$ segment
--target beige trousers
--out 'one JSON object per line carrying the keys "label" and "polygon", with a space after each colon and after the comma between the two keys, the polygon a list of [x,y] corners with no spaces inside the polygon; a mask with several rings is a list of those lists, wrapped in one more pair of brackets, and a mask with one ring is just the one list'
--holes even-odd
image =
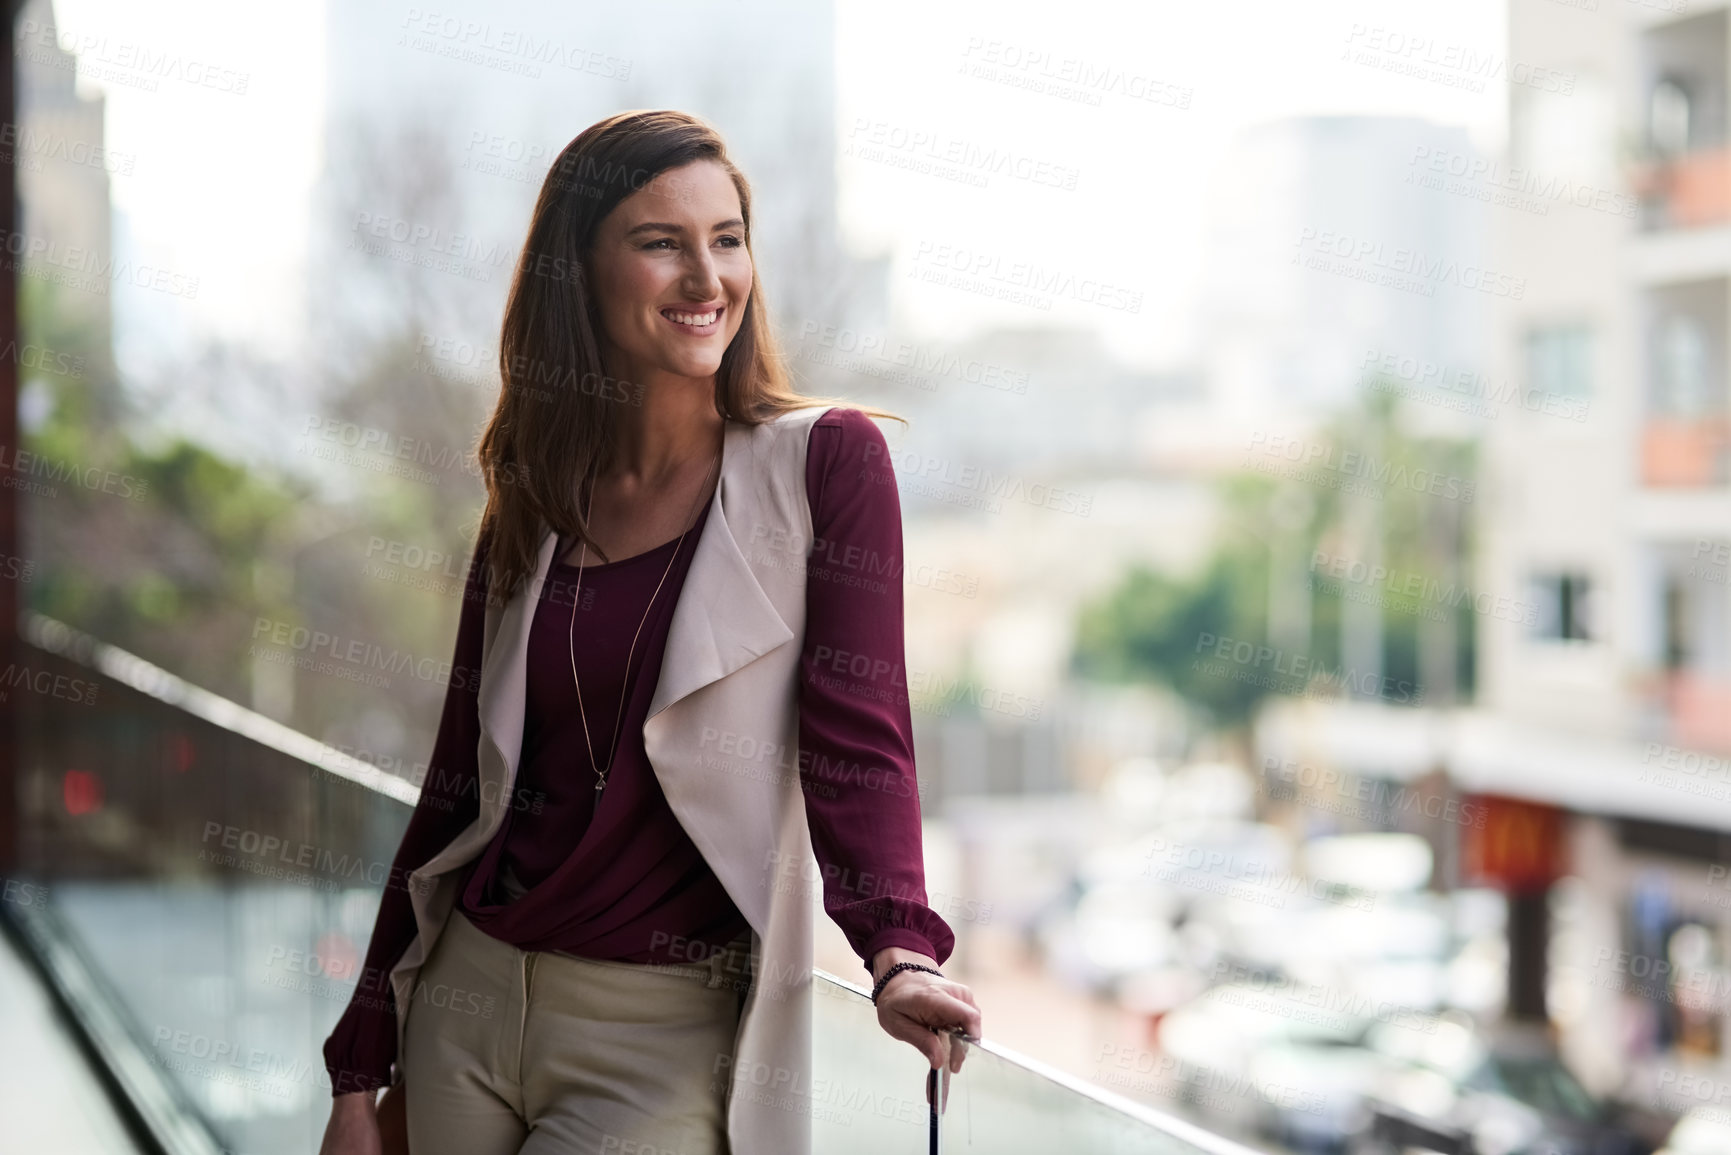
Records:
{"label": "beige trousers", "polygon": [[406,1019],[403,1062],[409,1146],[413,1155],[729,1155],[724,1123],[725,1086],[748,979],[749,935],[726,951],[686,968],[583,959],[554,952],[526,952],[488,936],[454,908],[421,975]]}

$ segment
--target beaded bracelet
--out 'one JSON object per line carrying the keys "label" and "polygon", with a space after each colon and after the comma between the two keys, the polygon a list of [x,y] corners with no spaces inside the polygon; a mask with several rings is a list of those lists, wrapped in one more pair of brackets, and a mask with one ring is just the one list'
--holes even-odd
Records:
{"label": "beaded bracelet", "polygon": [[925,971],[943,977],[941,971],[925,965],[909,961],[904,961],[893,964],[877,981],[871,995],[871,1000],[875,1006],[879,995],[890,978],[903,970],[916,970]]}

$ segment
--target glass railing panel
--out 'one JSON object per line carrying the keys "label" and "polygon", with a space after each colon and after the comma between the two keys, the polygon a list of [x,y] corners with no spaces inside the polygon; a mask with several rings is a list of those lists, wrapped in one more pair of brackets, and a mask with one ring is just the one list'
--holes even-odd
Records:
{"label": "glass railing panel", "polygon": [[940,1124],[942,1153],[985,1152],[1018,1155],[1057,1150],[1122,1155],[1254,1155],[1252,1149],[1217,1137],[1199,1127],[1132,1102],[987,1042],[970,1047],[961,1071],[952,1077]]}
{"label": "glass railing panel", "polygon": [[331,1094],[319,1049],[352,992],[384,878],[409,814],[413,789],[402,782],[362,784],[370,769],[91,639],[35,618],[28,626],[29,660],[51,692],[21,694],[20,743],[23,872],[39,885],[51,918],[112,998],[139,1054],[225,1149],[265,1154],[316,1151]]}
{"label": "glass railing panel", "polygon": [[[1056,1151],[1088,1155],[1255,1155],[1254,1151],[986,1041],[969,1047],[960,1072],[950,1077],[939,1122],[940,1151],[1040,1155]],[[843,1153],[928,1152],[930,1113],[925,1088],[929,1067],[905,1042],[891,1038],[880,1026],[866,990],[818,970],[814,1020],[816,1079],[811,1102],[815,1151]]]}
{"label": "glass railing panel", "polygon": [[868,994],[856,986],[819,969],[814,976],[814,1078],[810,1102],[815,1151],[845,1155],[876,1155],[883,1152],[926,1152],[929,1115],[925,1094],[926,1062],[910,1045],[888,1035],[880,1026]]}

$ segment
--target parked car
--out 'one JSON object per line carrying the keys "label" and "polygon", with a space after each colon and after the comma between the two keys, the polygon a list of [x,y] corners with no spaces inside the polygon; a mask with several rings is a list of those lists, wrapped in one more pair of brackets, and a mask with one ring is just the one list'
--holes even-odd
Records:
{"label": "parked car", "polygon": [[[1039,924],[1037,935],[1050,968],[1069,982],[1108,997],[1117,997],[1124,981],[1202,966],[1180,929],[1197,910],[1226,904],[1247,905],[1257,914],[1283,912],[1255,902],[1261,880],[1289,872],[1293,855],[1290,837],[1275,827],[1232,819],[1209,818],[1170,822],[1131,842],[1099,847],[1080,861],[1067,908],[1053,904]],[[1289,904],[1279,895],[1282,904],[1297,908],[1301,895]],[[1250,893],[1250,899],[1232,897],[1240,891]]]}
{"label": "parked car", "polygon": [[[1508,1028],[1490,1042],[1460,1013],[1353,1014],[1326,992],[1288,983],[1276,989],[1247,986],[1216,987],[1165,1017],[1160,1030],[1161,1045],[1179,1066],[1183,1095],[1222,1126],[1276,1141],[1293,1150],[1349,1155],[1393,1155],[1413,1147],[1446,1155],[1648,1155],[1654,1148],[1615,1106],[1596,1100],[1557,1058],[1541,1034]],[[1731,1155],[1731,1146],[1711,1148],[1721,1155]]]}
{"label": "parked car", "polygon": [[1448,1155],[1648,1155],[1653,1149],[1616,1106],[1599,1100],[1587,1091],[1560,1060],[1541,1030],[1505,1027],[1491,1043],[1467,1031],[1463,1024],[1453,1024],[1457,1037],[1432,1046],[1407,1027],[1382,1022],[1367,1033],[1366,1044],[1391,1060],[1390,1070],[1373,1095],[1368,1132],[1350,1145],[1355,1155],[1394,1153],[1413,1145]]}
{"label": "parked car", "polygon": [[1162,1050],[1173,1062],[1173,1096],[1220,1129],[1243,1135],[1273,1138],[1300,1150],[1343,1151],[1348,1137],[1363,1132],[1369,1121],[1365,1093],[1387,1060],[1359,1044],[1370,1020],[1329,1005],[1328,993],[1276,979],[1269,983],[1231,983],[1211,988],[1163,1017],[1157,1034]]}
{"label": "parked car", "polygon": [[1675,1125],[1657,1155],[1723,1155],[1731,1150],[1731,1114],[1719,1108],[1695,1108],[1684,1115]]}

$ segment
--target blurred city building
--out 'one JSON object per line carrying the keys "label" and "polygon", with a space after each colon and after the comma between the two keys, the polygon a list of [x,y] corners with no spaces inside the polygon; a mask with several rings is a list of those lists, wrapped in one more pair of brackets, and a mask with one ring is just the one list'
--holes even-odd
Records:
{"label": "blurred city building", "polygon": [[1503,180],[1527,193],[1560,187],[1552,212],[1534,221],[1499,217],[1498,257],[1528,277],[1528,293],[1498,314],[1491,378],[1520,382],[1524,402],[1490,424],[1481,570],[1483,586],[1530,602],[1527,621],[1481,617],[1483,728],[1462,750],[1460,775],[1566,808],[1573,816],[1562,864],[1576,880],[1552,940],[1548,1009],[1583,1072],[1640,1098],[1677,1105],[1678,1073],[1703,1068],[1725,1086],[1731,934],[1725,877],[1731,842],[1731,586],[1731,506],[1726,338],[1731,315],[1731,163],[1726,152],[1728,23],[1724,5],[1621,5],[1588,15],[1540,0],[1514,0],[1510,8],[1510,60],[1560,67],[1574,82],[1512,87],[1512,159]]}
{"label": "blurred city building", "polygon": [[1372,280],[1318,275],[1302,261],[1324,235],[1341,239],[1328,248],[1400,250],[1467,261],[1483,258],[1486,206],[1474,198],[1433,195],[1422,180],[1436,165],[1474,167],[1481,158],[1465,129],[1406,117],[1298,117],[1264,124],[1241,134],[1214,180],[1202,339],[1210,397],[1223,413],[1237,419],[1263,421],[1335,410],[1353,401],[1368,351],[1392,350],[1419,360],[1477,363],[1482,356],[1485,312],[1483,300],[1459,293],[1428,296],[1394,292]]}
{"label": "blurred city building", "polygon": [[[22,40],[18,53],[18,124],[4,126],[8,136],[0,144],[16,166],[25,236],[83,252],[92,266],[102,266],[113,259],[109,171],[112,165],[131,172],[133,157],[110,153],[105,144],[104,95],[77,90],[76,56],[40,30],[56,27],[52,0],[28,0],[18,17],[22,27],[37,30]],[[112,298],[106,293],[68,292],[57,297],[57,308],[66,311],[61,324],[92,326],[100,344],[112,345]]]}
{"label": "blurred city building", "polygon": [[1724,4],[1579,6],[1516,0],[1509,5],[1510,147],[1507,159],[1451,176],[1458,192],[1493,198],[1489,263],[1524,278],[1524,292],[1497,299],[1482,374],[1461,365],[1448,386],[1483,403],[1483,466],[1473,604],[1478,644],[1478,701],[1458,711],[1403,711],[1371,704],[1282,703],[1263,717],[1258,740],[1267,766],[1317,764],[1376,789],[1402,787],[1438,770],[1484,821],[1439,828],[1440,886],[1489,885],[1507,896],[1507,1018],[1550,1023],[1569,1062],[1594,1091],[1674,1114],[1691,1105],[1689,1088],[1731,1088],[1731,885],[1731,433],[1726,340],[1731,323],[1731,160],[1726,133],[1731,24]]}
{"label": "blurred city building", "polygon": [[[1410,117],[1306,116],[1267,122],[1240,134],[1214,177],[1201,314],[1199,388],[1190,398],[1175,397],[1140,427],[1150,460],[1168,470],[1222,473],[1241,468],[1248,439],[1278,430],[1298,435],[1356,403],[1374,369],[1389,360],[1398,365],[1446,364],[1475,370],[1483,364],[1489,298],[1448,288],[1428,293],[1395,291],[1379,281],[1377,266],[1401,259],[1479,264],[1487,242],[1487,204],[1476,196],[1438,195],[1438,172],[1479,170],[1488,163],[1465,129]],[[1480,423],[1457,411],[1422,405],[1415,413],[1429,425],[1464,436],[1475,432]]]}

